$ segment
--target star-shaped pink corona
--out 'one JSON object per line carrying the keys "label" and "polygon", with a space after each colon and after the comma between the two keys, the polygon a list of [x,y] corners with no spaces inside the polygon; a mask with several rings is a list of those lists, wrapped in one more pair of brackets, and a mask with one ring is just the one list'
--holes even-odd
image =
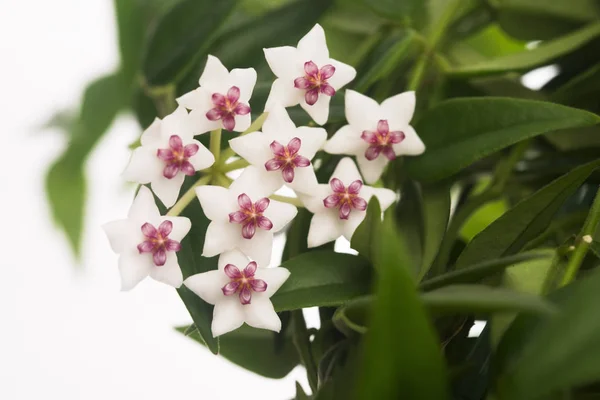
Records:
{"label": "star-shaped pink corona", "polygon": [[239,102],[240,94],[240,89],[236,86],[232,86],[225,95],[218,93],[212,94],[212,100],[214,107],[206,113],[206,117],[211,121],[216,121],[222,119],[223,126],[228,130],[231,131],[235,128],[236,123],[235,118],[236,115],[247,115],[251,110],[249,106]]}
{"label": "star-shaped pink corona", "polygon": [[313,105],[317,102],[319,94],[320,93],[330,96],[334,96],[336,92],[334,88],[328,83],[328,79],[334,75],[335,71],[335,67],[330,64],[325,65],[319,69],[317,65],[312,61],[307,61],[304,65],[305,76],[296,78],[294,81],[294,86],[298,89],[306,90],[305,96],[305,100],[308,105]]}
{"label": "star-shaped pink corona", "polygon": [[251,239],[255,234],[257,226],[265,230],[272,230],[273,224],[269,218],[263,216],[263,212],[269,207],[270,201],[268,198],[262,198],[253,204],[250,198],[247,194],[243,193],[238,196],[238,205],[240,206],[240,210],[229,214],[229,223],[235,223],[242,224],[242,236],[246,239]]}
{"label": "star-shaped pink corona", "polygon": [[161,223],[157,230],[151,223],[144,223],[141,228],[141,230],[146,239],[136,247],[140,253],[152,253],[155,266],[162,266],[165,264],[167,257],[167,251],[178,252],[181,248],[181,244],[174,240],[168,238],[173,228],[172,222],[167,220]]}
{"label": "star-shaped pink corona", "polygon": [[186,175],[193,176],[196,170],[193,165],[189,162],[189,158],[195,155],[199,151],[199,146],[193,143],[189,144],[184,147],[181,137],[177,135],[172,135],[169,139],[169,149],[157,149],[157,157],[166,163],[163,172],[163,176],[168,179],[174,178],[178,173],[180,171]]}
{"label": "star-shaped pink corona", "polygon": [[279,141],[274,141],[269,145],[275,157],[269,160],[265,164],[266,171],[274,171],[282,169],[282,176],[285,182],[289,183],[293,182],[295,174],[293,170],[297,167],[306,167],[310,165],[310,160],[298,153],[301,147],[301,141],[298,137],[294,137],[289,142],[287,146],[283,146]]}
{"label": "star-shaped pink corona", "polygon": [[230,282],[223,286],[221,290],[226,297],[238,293],[241,305],[246,305],[251,304],[252,292],[264,292],[267,288],[267,284],[264,280],[255,278],[255,273],[257,269],[257,263],[252,260],[241,272],[234,264],[227,264],[224,269],[225,274],[230,278]]}
{"label": "star-shaped pink corona", "polygon": [[377,132],[367,131],[368,130],[363,131],[361,137],[365,142],[369,143],[369,146],[365,152],[365,158],[370,161],[376,159],[381,153],[390,161],[395,159],[396,155],[392,146],[392,145],[400,143],[405,139],[405,134],[401,131],[389,131],[388,120],[379,120],[377,127]]}
{"label": "star-shaped pink corona", "polygon": [[346,188],[340,179],[334,178],[330,182],[330,186],[334,193],[330,195],[323,200],[323,203],[326,208],[334,208],[339,207],[339,218],[345,220],[349,218],[352,208],[363,212],[367,207],[367,202],[363,198],[358,196],[363,185],[362,180],[355,180]]}

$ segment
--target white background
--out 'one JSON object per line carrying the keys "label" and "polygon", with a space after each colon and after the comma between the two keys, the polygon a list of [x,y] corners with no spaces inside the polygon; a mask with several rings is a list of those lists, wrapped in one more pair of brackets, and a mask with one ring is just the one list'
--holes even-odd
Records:
{"label": "white background", "polygon": [[48,166],[64,147],[65,139],[61,132],[39,128],[58,109],[78,106],[81,92],[88,81],[114,69],[118,63],[112,0],[0,0],[0,105],[2,150],[0,154],[0,240],[0,399],[10,400],[33,399],[90,400],[151,399],[289,399],[295,395],[294,382],[298,378],[305,384],[304,371],[299,367],[283,380],[265,379],[212,355],[200,345],[173,331],[173,326],[189,323],[190,319],[175,290],[147,279],[131,292],[121,293],[116,261],[100,228],[102,223],[125,216],[132,198],[132,189],[121,182],[119,175],[130,156],[126,146],[141,132],[131,116],[121,116],[95,151],[86,168],[90,184],[82,265],[78,269],[64,238],[52,224],[44,192],[44,175]]}

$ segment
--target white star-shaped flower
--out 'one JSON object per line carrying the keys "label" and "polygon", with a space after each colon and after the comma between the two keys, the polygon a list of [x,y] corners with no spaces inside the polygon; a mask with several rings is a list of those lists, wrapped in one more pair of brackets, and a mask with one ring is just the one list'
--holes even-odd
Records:
{"label": "white star-shaped flower", "polygon": [[396,194],[391,190],[383,188],[374,188],[363,184],[358,170],[351,158],[343,158],[338,164],[331,177],[329,184],[320,184],[312,196],[298,195],[308,210],[314,214],[310,226],[308,236],[308,247],[315,247],[333,241],[342,236],[350,241],[356,229],[364,219],[368,202],[372,196],[376,196],[380,203],[382,211],[386,210],[396,199]]}
{"label": "white star-shaped flower", "polygon": [[415,93],[411,91],[402,93],[389,98],[384,101],[380,105],[374,100],[355,91],[347,90],[345,96],[345,114],[349,124],[340,128],[326,144],[324,150],[329,153],[355,155],[361,172],[367,183],[374,183],[379,179],[389,161],[400,155],[419,155],[425,151],[425,146],[410,123],[415,109]]}
{"label": "white star-shaped flower", "polygon": [[289,107],[299,104],[312,118],[317,124],[322,125],[327,122],[329,114],[329,106],[331,98],[337,91],[355,78],[356,70],[351,66],[330,58],[323,28],[317,23],[298,43],[297,47],[286,46],[264,49],[266,59],[273,72],[277,77],[272,86],[271,91],[267,100],[265,110],[269,112],[271,107],[277,104]]}
{"label": "white star-shaped flower", "polygon": [[281,328],[281,322],[269,298],[282,286],[291,273],[286,269],[281,267],[271,268],[257,268],[257,263],[248,259],[245,255],[238,251],[232,251],[220,255],[218,263],[218,270],[194,275],[186,279],[184,283],[187,287],[209,304],[215,304],[211,329],[214,338],[239,328],[244,322],[253,327],[279,332]]}
{"label": "white star-shaped flower", "polygon": [[115,253],[119,254],[119,268],[122,284],[122,291],[130,290],[148,275],[156,280],[177,288],[181,286],[183,279],[176,253],[181,247],[180,242],[187,234],[191,227],[190,219],[183,217],[161,216],[156,205],[152,194],[148,188],[141,186],[128,213],[128,218],[107,223],[103,227],[112,248]]}
{"label": "white star-shaped flower", "polygon": [[260,181],[269,186],[280,188],[284,184],[296,191],[306,193],[310,193],[318,184],[313,167],[310,161],[324,144],[327,139],[327,133],[323,128],[307,127],[296,127],[284,108],[280,106],[274,106],[263,124],[262,131],[252,133],[230,140],[229,144],[234,151],[253,165],[257,167],[261,175]]}
{"label": "white star-shaped flower", "polygon": [[199,80],[200,87],[178,98],[177,102],[188,109],[192,110],[190,114],[195,122],[198,133],[208,132],[222,127],[230,131],[242,132],[249,128],[251,121],[250,108],[248,103],[251,97],[257,78],[256,72],[253,68],[241,69],[234,69],[229,72],[219,59],[209,54],[205,68]]}
{"label": "white star-shaped flower", "polygon": [[211,257],[236,248],[261,265],[266,266],[270,263],[273,239],[273,233],[282,229],[297,215],[297,209],[292,205],[268,199],[277,189],[271,182],[261,182],[262,173],[255,167],[249,166],[244,171],[228,188],[217,186],[200,186],[195,190],[206,217],[211,220],[206,233],[203,251],[203,256]]}
{"label": "white star-shaped flower", "polygon": [[193,139],[194,133],[193,124],[185,108],[180,107],[162,120],[156,119],[141,136],[141,146],[135,149],[130,161],[123,174],[125,180],[142,184],[150,183],[153,191],[166,207],[171,207],[176,201],[186,175],[191,176],[195,175],[196,171],[210,167],[215,161],[213,154],[198,141]]}

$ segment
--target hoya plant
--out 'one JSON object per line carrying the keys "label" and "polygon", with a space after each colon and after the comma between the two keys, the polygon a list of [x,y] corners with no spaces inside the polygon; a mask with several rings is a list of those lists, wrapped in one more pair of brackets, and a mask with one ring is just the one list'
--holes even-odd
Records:
{"label": "hoya plant", "polygon": [[[138,119],[141,133],[122,178],[139,186],[129,212],[104,225],[111,247],[117,254],[123,290],[131,290],[147,276],[175,288],[194,323],[175,328],[211,352],[260,375],[280,379],[298,365],[304,366],[310,388],[308,395],[298,384],[296,399],[548,400],[597,398],[600,388],[600,197],[598,193],[600,155],[600,3],[593,0],[218,0],[115,0],[121,60],[118,70],[89,84],[77,117],[59,120],[71,133],[70,145],[48,172],[47,188],[54,215],[78,254],[85,203],[84,161],[118,113],[131,112]],[[319,309],[320,329],[307,328],[302,310],[313,306]],[[286,241],[282,256],[272,251],[275,236]],[[352,251],[333,247],[345,239]]]}

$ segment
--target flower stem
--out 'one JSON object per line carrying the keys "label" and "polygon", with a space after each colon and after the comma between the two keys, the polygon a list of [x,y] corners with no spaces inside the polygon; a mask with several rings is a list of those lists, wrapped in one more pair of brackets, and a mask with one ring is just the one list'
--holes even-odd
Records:
{"label": "flower stem", "polygon": [[298,352],[300,359],[305,367],[309,384],[313,393],[316,393],[318,388],[318,377],[316,365],[311,352],[311,344],[308,331],[306,325],[301,309],[292,311],[292,319],[294,328],[293,339],[294,344]]}
{"label": "flower stem", "polygon": [[274,194],[270,196],[269,195],[270,199],[277,201],[286,203],[299,207],[303,208],[304,204],[297,198],[295,198],[284,196]]}
{"label": "flower stem", "polygon": [[[268,112],[264,112],[259,116],[258,116],[254,122],[250,125],[248,129],[241,133],[238,137],[245,135],[252,132],[258,131],[262,126],[268,115]],[[225,164],[229,158],[233,157],[236,153],[229,147],[223,151],[221,158],[221,164]]]}
{"label": "flower stem", "polygon": [[214,155],[215,160],[215,164],[219,163],[220,154],[221,150],[221,138],[222,132],[221,127],[217,129],[210,132],[210,145],[209,143],[211,153]]}
{"label": "flower stem", "polygon": [[241,169],[246,167],[250,164],[244,159],[239,159],[237,160],[227,164],[225,164],[220,168],[220,172],[225,173],[239,169]]}
{"label": "flower stem", "polygon": [[211,175],[204,175],[195,183],[191,186],[188,190],[176,203],[167,213],[168,216],[178,216],[191,202],[195,197],[195,188],[199,186],[205,185],[209,183],[212,177]]}
{"label": "flower stem", "polygon": [[559,286],[565,286],[574,280],[587,253],[593,239],[592,236],[595,232],[600,222],[600,188],[597,193],[593,204],[581,231],[576,240],[575,249],[568,261],[565,273]]}

